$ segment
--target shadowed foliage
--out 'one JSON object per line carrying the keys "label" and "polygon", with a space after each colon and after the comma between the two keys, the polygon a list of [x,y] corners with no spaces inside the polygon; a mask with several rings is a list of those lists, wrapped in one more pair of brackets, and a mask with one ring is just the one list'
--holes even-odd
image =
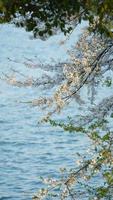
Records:
{"label": "shadowed foliage", "polygon": [[[61,0],[63,1],[57,0],[21,0],[23,1],[15,0],[10,1],[8,0],[0,0],[0,21],[1,23],[13,21],[17,26],[23,26],[25,27],[27,31],[33,31],[35,38],[38,34],[38,36],[42,36],[48,34],[48,35],[52,35],[56,30],[60,28],[61,31],[65,34],[71,31],[77,24],[81,22],[81,20],[87,20],[91,24],[91,30],[101,32],[99,33],[104,33],[111,37],[113,36],[112,31],[113,26],[112,22],[113,16],[113,0],[103,0],[105,1],[99,0]],[[92,26],[93,23],[94,26]],[[16,18],[15,20],[13,19]]]}

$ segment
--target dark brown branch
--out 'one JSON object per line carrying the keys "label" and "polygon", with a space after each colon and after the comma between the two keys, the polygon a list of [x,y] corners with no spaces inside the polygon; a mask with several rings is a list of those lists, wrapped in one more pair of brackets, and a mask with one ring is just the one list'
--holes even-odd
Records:
{"label": "dark brown branch", "polygon": [[91,65],[92,66],[93,66],[91,70],[87,76],[78,88],[71,94],[65,97],[62,98],[66,100],[67,100],[78,92],[85,84],[96,68],[98,63],[103,56],[107,53],[112,46],[112,44],[111,44],[101,52],[93,62]]}
{"label": "dark brown branch", "polygon": [[73,172],[69,178],[68,178],[64,184],[67,185],[68,185],[68,181],[69,182],[71,177],[74,177],[80,172],[87,168],[91,162],[92,161],[87,161],[87,163],[80,168],[75,172]]}

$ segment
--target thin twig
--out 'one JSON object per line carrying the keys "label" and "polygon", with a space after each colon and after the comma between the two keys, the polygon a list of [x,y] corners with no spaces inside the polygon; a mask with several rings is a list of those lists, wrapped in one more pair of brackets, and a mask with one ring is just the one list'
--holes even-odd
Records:
{"label": "thin twig", "polygon": [[106,52],[107,54],[108,50],[112,47],[112,43],[111,45],[103,50],[97,57],[93,62],[91,65],[92,66],[93,66],[91,70],[87,76],[78,88],[73,92],[69,95],[65,97],[61,98],[67,100],[74,95],[82,88],[89,78],[96,68],[98,63],[100,60],[105,54]]}

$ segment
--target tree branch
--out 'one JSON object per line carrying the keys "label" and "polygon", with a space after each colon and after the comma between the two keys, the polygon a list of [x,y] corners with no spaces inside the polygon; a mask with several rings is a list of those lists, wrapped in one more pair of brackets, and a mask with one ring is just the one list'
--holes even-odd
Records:
{"label": "tree branch", "polygon": [[93,62],[91,65],[92,66],[93,66],[91,70],[88,74],[84,80],[77,89],[73,92],[71,92],[73,93],[67,96],[62,98],[63,99],[67,100],[77,93],[84,85],[87,81],[96,68],[98,63],[103,56],[107,53],[112,46],[112,44],[111,44],[101,52]]}

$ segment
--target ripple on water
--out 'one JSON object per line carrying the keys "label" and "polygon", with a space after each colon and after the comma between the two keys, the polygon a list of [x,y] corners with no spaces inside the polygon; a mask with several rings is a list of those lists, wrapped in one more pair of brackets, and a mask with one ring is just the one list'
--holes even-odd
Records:
{"label": "ripple on water", "polygon": [[[36,88],[18,88],[10,86],[0,80],[1,87],[0,90],[0,200],[30,200],[32,196],[37,190],[41,185],[39,178],[41,176],[47,176],[49,175],[57,177],[59,176],[59,168],[63,166],[71,166],[74,158],[72,153],[77,151],[82,152],[83,147],[85,142],[85,138],[81,141],[81,136],[77,135],[68,134],[68,133],[64,135],[64,132],[48,125],[37,125],[38,120],[42,117],[42,112],[35,108],[31,108],[27,105],[17,103],[18,100],[35,98],[43,92]],[[17,29],[5,27],[5,29],[0,31],[0,38],[3,37],[2,43],[3,43],[0,56],[1,60],[0,65],[0,73],[4,72],[5,73],[9,72],[11,67],[13,67],[20,70],[24,73],[28,72],[28,69],[26,69],[22,62],[24,62],[24,57],[28,57],[30,56],[34,58],[33,51],[34,53],[34,44],[36,51],[36,56],[39,46],[39,39],[32,44],[25,32],[23,35],[23,30]],[[14,62],[8,62],[8,57],[19,60],[19,65]],[[20,44],[20,37],[24,42]],[[15,35],[11,36],[14,30]],[[16,43],[16,47],[13,41],[13,38]],[[68,110],[70,114],[73,110]],[[17,47],[19,52],[17,54]],[[30,69],[30,76],[32,72]]]}

